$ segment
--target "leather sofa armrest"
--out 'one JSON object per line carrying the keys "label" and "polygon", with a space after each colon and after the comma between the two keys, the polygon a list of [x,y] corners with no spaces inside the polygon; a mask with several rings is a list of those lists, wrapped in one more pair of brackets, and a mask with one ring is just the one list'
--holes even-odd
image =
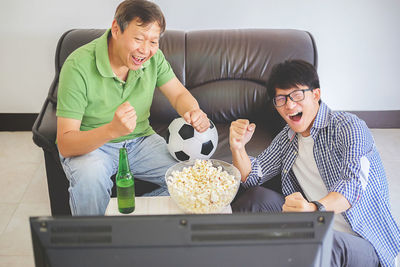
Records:
{"label": "leather sofa armrest", "polygon": [[56,104],[47,98],[40,113],[35,122],[32,129],[33,135],[33,139],[34,143],[45,150],[53,152],[57,150],[55,142],[56,138]]}

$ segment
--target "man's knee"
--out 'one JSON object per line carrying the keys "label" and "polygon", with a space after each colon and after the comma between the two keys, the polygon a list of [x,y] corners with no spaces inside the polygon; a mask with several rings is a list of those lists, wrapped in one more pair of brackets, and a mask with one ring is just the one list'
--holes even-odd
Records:
{"label": "man's knee", "polygon": [[277,212],[282,211],[282,206],[284,202],[284,198],[283,195],[276,192],[270,189],[258,186],[252,187],[248,189],[232,204],[232,208],[233,212]]}
{"label": "man's knee", "polygon": [[354,236],[350,234],[337,231],[333,231],[333,237],[331,263],[331,267],[352,266],[375,267],[379,266],[379,260],[377,255],[372,245],[366,240],[360,237]]}
{"label": "man's knee", "polygon": [[84,155],[68,158],[62,161],[64,170],[67,177],[70,181],[71,186],[82,186],[103,185],[108,187],[112,187],[112,181],[108,178],[114,173],[114,168],[112,164],[112,160],[99,154],[94,151]]}
{"label": "man's knee", "polygon": [[70,185],[68,190],[70,194],[70,201],[71,211],[73,215],[99,215],[104,214],[105,209],[109,200],[113,183],[110,177],[113,173],[113,169],[112,160],[107,157],[105,157],[100,153],[93,152],[80,156],[62,159],[62,164],[67,177],[70,181]]}
{"label": "man's knee", "polygon": [[106,175],[102,169],[91,170],[88,168],[84,170],[77,171],[72,179],[70,177],[70,187],[69,187],[71,211],[73,215],[100,215],[104,214],[106,208],[112,192],[113,183],[109,175]]}

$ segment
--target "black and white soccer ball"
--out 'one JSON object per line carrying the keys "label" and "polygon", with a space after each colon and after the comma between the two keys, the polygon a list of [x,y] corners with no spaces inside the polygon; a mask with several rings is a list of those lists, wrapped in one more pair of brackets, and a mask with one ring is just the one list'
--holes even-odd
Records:
{"label": "black and white soccer ball", "polygon": [[210,128],[204,132],[200,133],[195,130],[191,125],[187,123],[184,119],[180,117],[173,120],[169,125],[166,140],[168,149],[170,153],[175,159],[179,161],[183,161],[199,159],[208,159],[212,156],[216,149],[218,144],[218,133],[216,127],[210,119]]}

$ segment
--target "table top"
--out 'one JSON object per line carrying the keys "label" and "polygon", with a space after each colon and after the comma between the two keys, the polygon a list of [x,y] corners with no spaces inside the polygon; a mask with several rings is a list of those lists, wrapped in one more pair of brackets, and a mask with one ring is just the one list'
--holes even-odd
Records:
{"label": "table top", "polygon": [[[117,197],[111,198],[106,210],[105,215],[154,215],[177,214],[182,214],[185,212],[179,208],[175,203],[170,196],[159,196],[155,197],[135,197],[135,211],[129,214],[123,214],[119,212],[118,208]],[[220,213],[232,213],[231,206],[229,205],[223,209]]]}

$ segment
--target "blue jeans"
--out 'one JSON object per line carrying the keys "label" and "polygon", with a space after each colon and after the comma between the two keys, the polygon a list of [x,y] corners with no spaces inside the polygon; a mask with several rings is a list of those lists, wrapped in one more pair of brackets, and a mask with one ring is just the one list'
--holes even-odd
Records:
{"label": "blue jeans", "polygon": [[105,211],[110,199],[113,182],[110,177],[118,171],[119,152],[119,148],[126,147],[131,171],[136,178],[157,184],[161,187],[147,194],[148,196],[169,195],[165,180],[165,174],[168,168],[176,162],[168,152],[165,141],[161,136],[154,134],[152,135],[138,138],[118,143],[107,143],[92,152],[82,155],[73,157],[65,158],[60,155],[60,158],[63,168],[70,183],[69,189],[71,211],[72,215],[104,215]]}

